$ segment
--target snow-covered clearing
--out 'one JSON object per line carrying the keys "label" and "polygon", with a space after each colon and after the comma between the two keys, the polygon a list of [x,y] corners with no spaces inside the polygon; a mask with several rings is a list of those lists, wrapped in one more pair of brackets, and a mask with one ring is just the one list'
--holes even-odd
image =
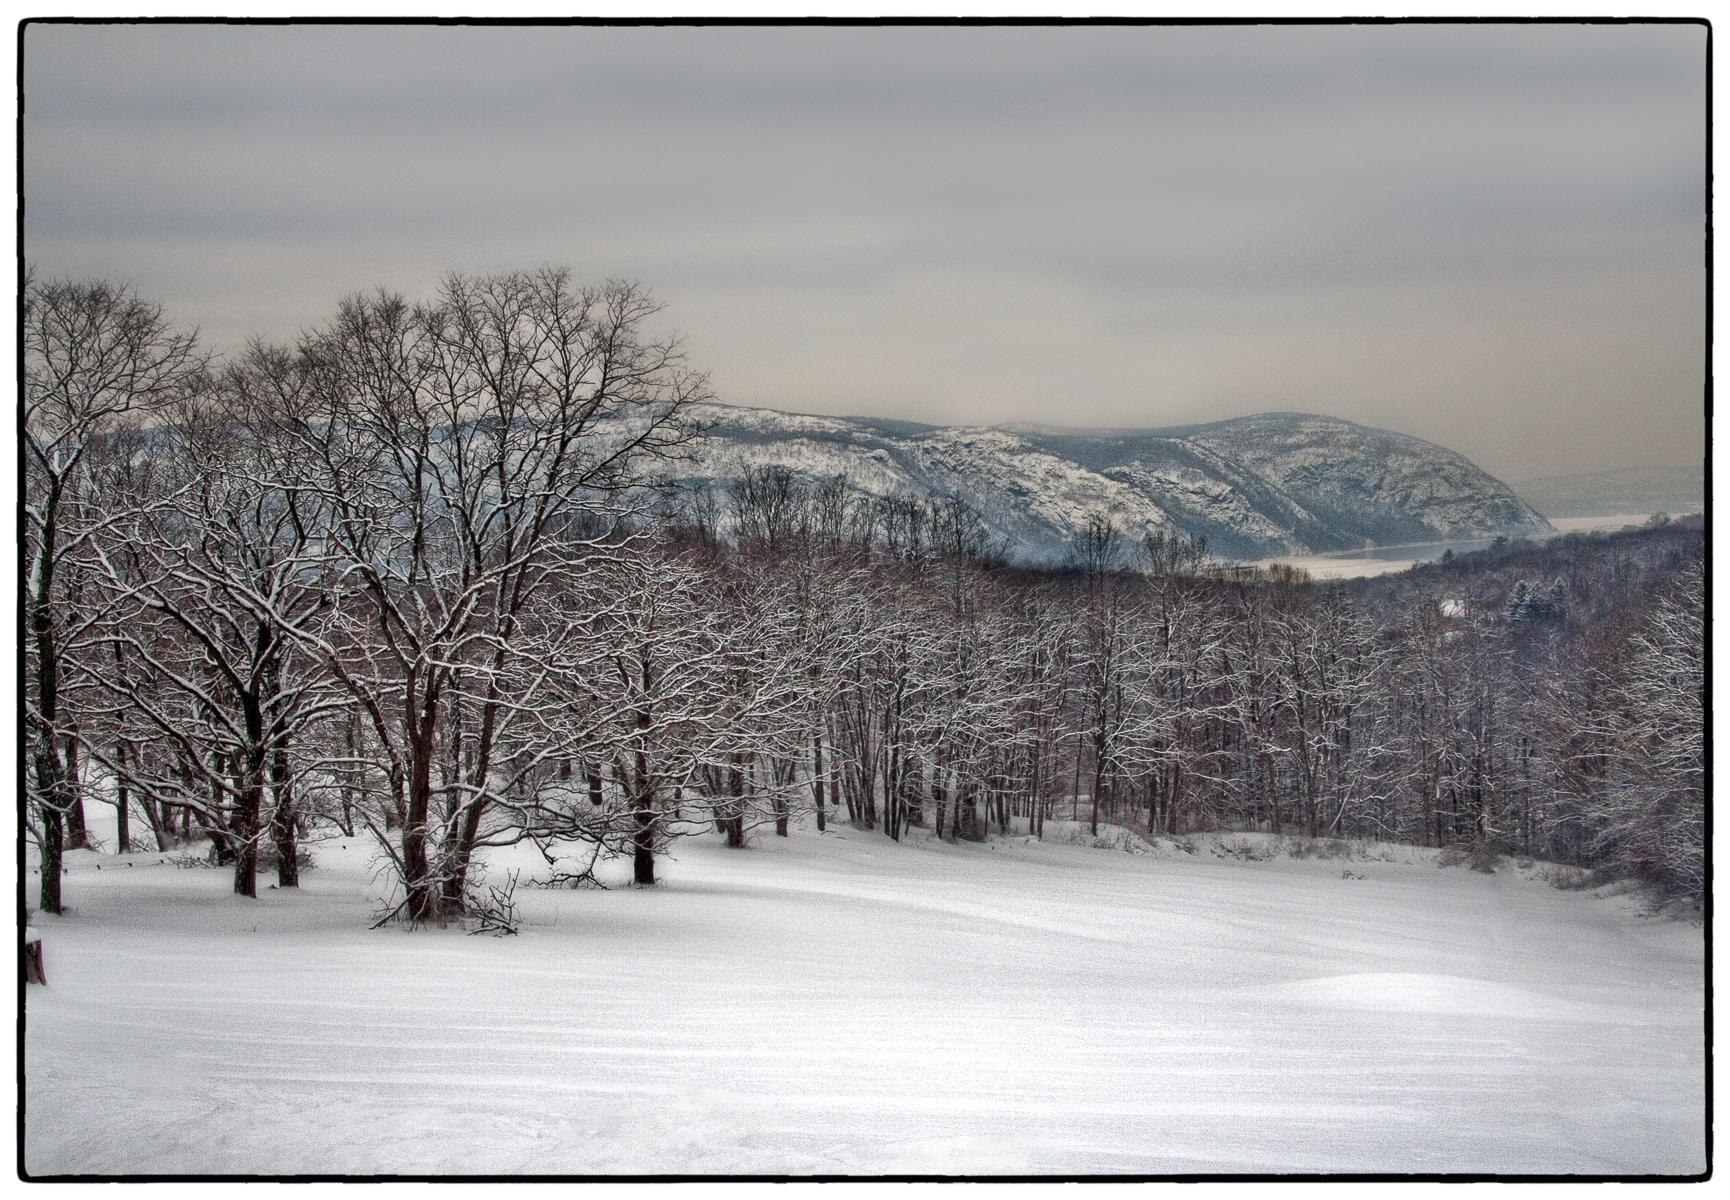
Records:
{"label": "snow-covered clearing", "polygon": [[1378,558],[1368,557],[1360,555],[1330,555],[1290,556],[1260,560],[1245,565],[1265,570],[1278,566],[1294,567],[1304,571],[1314,580],[1331,580],[1372,577],[1405,571],[1425,559],[1417,557],[1393,558]]}
{"label": "snow-covered clearing", "polygon": [[[1377,857],[1252,860],[1249,835],[1142,853],[1012,839],[961,847],[848,830],[760,838],[732,853],[711,837],[684,841],[654,890],[516,890],[522,933],[498,938],[447,930],[368,929],[375,907],[365,842],[325,842],[300,891],[233,897],[226,870],[181,869],[156,854],[70,856],[67,916],[34,918],[44,937],[48,986],[27,989],[25,1166],[30,1174],[1174,1174],[1236,1172],[1694,1173],[1704,1169],[1704,951],[1698,926],[1642,916],[1629,899],[1555,890],[1507,862],[1493,875],[1435,866],[1433,852],[1375,847]],[[511,852],[508,862],[532,870],[539,856]]]}

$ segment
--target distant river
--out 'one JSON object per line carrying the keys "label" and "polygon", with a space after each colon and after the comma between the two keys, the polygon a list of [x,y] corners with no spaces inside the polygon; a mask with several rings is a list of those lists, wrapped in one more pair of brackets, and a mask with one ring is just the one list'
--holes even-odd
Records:
{"label": "distant river", "polygon": [[[1359,578],[1402,571],[1417,563],[1437,560],[1450,549],[1459,554],[1490,547],[1494,539],[1485,538],[1461,541],[1388,545],[1322,555],[1265,559],[1251,564],[1262,568],[1281,563],[1306,570],[1313,579]],[[1550,518],[1558,535],[1599,530],[1617,530],[1627,526],[1644,524],[1650,514],[1617,514],[1604,516]]]}

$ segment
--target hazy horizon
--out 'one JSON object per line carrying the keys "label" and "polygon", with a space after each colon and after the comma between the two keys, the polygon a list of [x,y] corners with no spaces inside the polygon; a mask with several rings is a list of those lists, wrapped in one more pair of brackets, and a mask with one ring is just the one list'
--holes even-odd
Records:
{"label": "hazy horizon", "polygon": [[1319,412],[1454,448],[1505,481],[1628,467],[1698,465],[1706,455],[1706,29],[1702,23],[938,27],[30,24],[22,37],[24,254],[44,275],[124,277],[216,348],[235,353],[251,335],[285,341],[328,318],[343,295],[380,286],[425,297],[443,274],[566,265],[582,281],[623,275],[648,285],[723,403],[940,424],[1161,428],[1271,411]]}

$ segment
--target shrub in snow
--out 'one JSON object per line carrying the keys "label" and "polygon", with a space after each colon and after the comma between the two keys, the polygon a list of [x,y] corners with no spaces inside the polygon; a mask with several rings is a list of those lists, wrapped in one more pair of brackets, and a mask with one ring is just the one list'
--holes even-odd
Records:
{"label": "shrub in snow", "polygon": [[1255,862],[1266,861],[1276,856],[1278,850],[1275,844],[1268,840],[1240,836],[1231,839],[1220,841],[1218,853],[1247,861]]}
{"label": "shrub in snow", "polygon": [[520,872],[511,870],[500,885],[477,885],[471,890],[470,907],[477,926],[469,934],[489,933],[495,936],[515,935],[519,932],[520,920],[515,911],[514,896]]}
{"label": "shrub in snow", "polygon": [[1437,867],[1450,867],[1464,865],[1477,872],[1492,875],[1501,860],[1499,855],[1483,848],[1463,847],[1446,847],[1439,852],[1436,861]]}
{"label": "shrub in snow", "polygon": [[1348,842],[1335,838],[1314,838],[1292,837],[1285,840],[1285,851],[1289,857],[1300,860],[1315,857],[1326,860],[1349,859],[1359,856]]}

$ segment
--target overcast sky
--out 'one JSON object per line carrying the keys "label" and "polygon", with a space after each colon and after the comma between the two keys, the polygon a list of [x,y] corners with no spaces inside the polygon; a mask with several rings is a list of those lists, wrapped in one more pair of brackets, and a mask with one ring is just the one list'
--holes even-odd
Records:
{"label": "overcast sky", "polygon": [[1160,426],[1280,409],[1328,413],[1454,446],[1503,479],[1624,466],[1698,463],[1704,453],[1706,31],[1700,25],[698,28],[30,25],[23,38],[25,253],[43,274],[127,278],[219,349],[238,350],[251,335],[282,341],[328,318],[343,294],[380,285],[423,297],[443,274],[566,264],[582,279],[629,276],[651,288],[724,402],[964,423]]}

